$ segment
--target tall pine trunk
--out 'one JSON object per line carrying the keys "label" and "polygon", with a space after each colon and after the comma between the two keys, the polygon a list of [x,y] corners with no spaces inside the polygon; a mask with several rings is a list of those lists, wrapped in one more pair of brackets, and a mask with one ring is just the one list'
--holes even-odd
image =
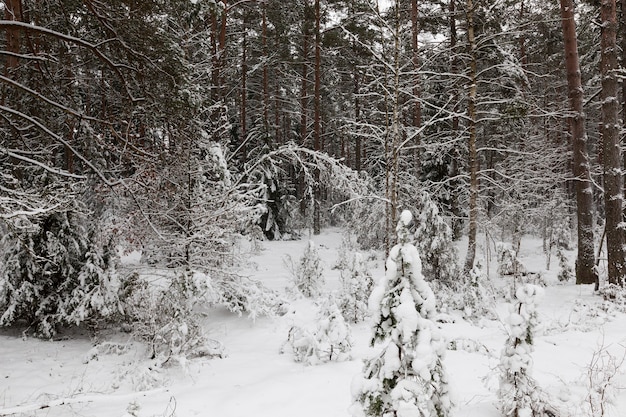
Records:
{"label": "tall pine trunk", "polygon": [[247,138],[247,116],[246,112],[247,108],[247,77],[248,73],[247,54],[247,38],[246,33],[247,31],[245,15],[244,13],[243,22],[242,44],[241,71],[242,75],[241,80],[241,102],[240,113],[241,139],[240,137],[241,145],[241,160],[244,165],[247,161],[247,148],[246,144]]}
{"label": "tall pine trunk", "polygon": [[476,111],[477,89],[477,48],[474,30],[474,6],[472,0],[467,0],[467,33],[470,57],[469,85],[468,108],[468,128],[469,132],[468,145],[469,154],[468,158],[470,179],[468,241],[468,248],[464,267],[464,271],[468,272],[473,268],[476,252],[477,229],[478,223],[478,202],[479,182],[478,178],[479,164],[476,142],[476,122],[477,118]]}
{"label": "tall pine trunk", "polygon": [[[20,28],[6,28],[6,48],[9,53],[6,59],[6,63],[5,72],[12,68],[17,67],[18,63],[17,53],[18,55],[20,52]],[[4,2],[5,6],[4,15],[5,20],[16,21],[22,21],[22,4],[21,0],[9,0]]]}
{"label": "tall pine trunk", "polygon": [[[302,31],[302,67],[301,82],[300,101],[301,105],[300,126],[300,138],[302,146],[306,146],[308,131],[308,111],[309,107],[308,94],[308,63],[309,56],[308,52],[309,48],[309,5],[308,0],[305,0]],[[300,176],[298,182],[298,196],[300,200],[300,214],[304,217],[306,213],[307,199],[311,197],[306,194],[303,174]]]}
{"label": "tall pine trunk", "polygon": [[[315,50],[314,73],[314,151],[321,151],[321,59],[321,32],[320,25],[321,21],[320,10],[320,0],[315,0],[314,6],[315,18]],[[315,179],[313,215],[313,231],[314,235],[319,235],[321,231],[321,219],[320,213],[321,195],[320,174],[319,169],[315,169]]]}
{"label": "tall pine trunk", "polygon": [[421,114],[420,91],[419,62],[419,46],[418,42],[419,26],[419,13],[418,0],[412,0],[411,3],[412,40],[413,91],[413,98],[414,102],[412,114],[412,123],[414,128],[416,129],[414,141],[415,147],[415,174],[418,179],[421,173],[420,152],[420,136],[417,132],[421,126]]}
{"label": "tall pine trunk", "polygon": [[[623,71],[626,67],[626,0],[621,0],[621,6],[619,24],[619,29],[621,49],[621,68]],[[626,83],[622,81],[622,129],[626,129]],[[623,153],[623,159],[622,164],[626,167],[626,153]],[[623,215],[626,219],[626,207],[624,207]],[[626,241],[626,230],[623,230],[624,235],[623,239]],[[626,144],[624,141],[626,138],[622,139],[622,147]],[[626,194],[626,189],[623,189],[623,194]],[[623,186],[626,186],[626,182],[624,182]]]}
{"label": "tall pine trunk", "polygon": [[594,267],[595,261],[593,225],[593,196],[588,155],[587,150],[587,139],[585,127],[585,117],[583,111],[583,93],[578,52],[573,0],[560,0],[565,56],[565,63],[567,75],[568,93],[571,116],[569,120],[569,125],[573,154],[573,173],[576,182],[575,187],[577,206],[578,234],[578,252],[576,264],[576,284],[582,284],[598,283],[597,271]]}
{"label": "tall pine trunk", "polygon": [[608,277],[609,283],[621,285],[624,278],[625,269],[624,248],[624,236],[622,224],[623,196],[623,185],[621,161],[621,152],[618,121],[618,109],[617,53],[616,30],[617,30],[616,5],[616,0],[601,0],[601,62],[602,92],[602,126],[601,130],[604,155],[604,191],[608,269]]}
{"label": "tall pine trunk", "polygon": [[[266,135],[269,135],[269,103],[268,80],[268,76],[267,59],[263,63],[262,73],[263,103],[263,123]],[[267,32],[266,3],[261,3],[262,11],[262,40],[263,56],[267,58],[269,56],[267,46]]]}

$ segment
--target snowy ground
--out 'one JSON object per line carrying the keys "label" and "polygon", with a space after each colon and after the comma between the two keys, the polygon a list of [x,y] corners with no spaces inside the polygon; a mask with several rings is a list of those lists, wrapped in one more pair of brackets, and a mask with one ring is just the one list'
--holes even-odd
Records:
{"label": "snowy ground", "polygon": [[[368,324],[364,323],[353,326],[353,360],[309,366],[294,362],[290,353],[278,354],[291,324],[304,313],[296,302],[290,313],[281,317],[252,320],[234,315],[221,308],[212,309],[205,322],[209,335],[225,344],[227,357],[220,359],[193,359],[184,367],[158,368],[148,359],[142,345],[129,341],[125,350],[110,352],[94,352],[95,341],[78,333],[67,339],[54,342],[22,337],[19,331],[8,330],[0,333],[0,415],[47,416],[105,416],[120,417],[129,412],[133,416],[308,417],[347,417],[350,400],[350,380],[361,371],[363,358],[370,353]],[[588,373],[594,353],[605,348],[620,364],[626,350],[626,315],[603,303],[590,286],[558,285],[552,280],[558,268],[554,259],[551,271],[544,271],[545,260],[541,251],[541,241],[526,238],[522,245],[522,259],[531,271],[542,272],[549,282],[539,308],[542,326],[535,339],[534,375],[539,383],[550,395],[561,416],[593,416],[583,401],[588,392]],[[449,340],[457,340],[458,350],[447,352],[446,363],[457,404],[454,415],[461,417],[500,417],[495,393],[498,385],[496,366],[506,337],[503,321],[510,305],[500,299],[497,306],[498,320],[485,319],[474,325],[455,316],[455,322],[440,324]],[[283,292],[291,277],[282,260],[288,254],[297,261],[308,241],[263,242],[264,249],[250,260],[254,263],[246,272],[273,289]],[[325,262],[327,291],[339,289],[339,271],[332,268],[336,261],[341,237],[339,231],[331,230],[314,239]],[[613,380],[615,399],[604,416],[626,416],[626,377],[620,372]],[[381,257],[370,265],[375,279],[383,275]],[[106,337],[123,343],[127,335],[114,334]],[[507,286],[502,278],[494,278],[497,284]],[[596,365],[597,369],[606,368],[600,360]],[[495,264],[490,269],[494,276]]]}

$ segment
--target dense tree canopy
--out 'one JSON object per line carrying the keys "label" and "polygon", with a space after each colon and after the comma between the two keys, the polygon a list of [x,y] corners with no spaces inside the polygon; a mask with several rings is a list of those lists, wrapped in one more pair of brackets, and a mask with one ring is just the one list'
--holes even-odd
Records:
{"label": "dense tree canopy", "polygon": [[[148,260],[170,267],[219,271],[233,262],[229,247],[236,233],[279,239],[309,227],[317,234],[322,225],[350,221],[362,246],[391,248],[397,216],[402,209],[419,209],[424,191],[457,236],[466,232],[470,235],[465,273],[473,268],[478,231],[518,244],[522,233],[549,235],[549,227],[578,212],[580,260],[576,274],[589,281],[605,212],[608,237],[613,242],[623,242],[621,134],[616,103],[625,103],[615,81],[620,69],[614,47],[626,38],[617,26],[615,0],[575,6],[565,0],[562,15],[557,4],[542,1],[402,0],[383,2],[363,0],[231,1],[199,0],[135,1],[4,0],[0,6],[0,217],[7,236],[46,240],[54,219],[77,215],[88,236],[142,250]],[[609,251],[611,283],[623,282],[623,251]]]}

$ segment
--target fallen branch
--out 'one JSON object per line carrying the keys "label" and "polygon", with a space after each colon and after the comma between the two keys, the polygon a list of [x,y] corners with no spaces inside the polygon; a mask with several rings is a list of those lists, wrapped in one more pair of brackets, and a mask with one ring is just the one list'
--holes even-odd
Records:
{"label": "fallen branch", "polygon": [[167,391],[163,388],[136,392],[120,395],[92,395],[70,398],[62,398],[38,404],[29,404],[8,408],[0,409],[0,416],[6,416],[25,413],[49,408],[82,403],[88,403],[114,399],[120,399],[133,398],[139,396],[146,396],[154,393]]}

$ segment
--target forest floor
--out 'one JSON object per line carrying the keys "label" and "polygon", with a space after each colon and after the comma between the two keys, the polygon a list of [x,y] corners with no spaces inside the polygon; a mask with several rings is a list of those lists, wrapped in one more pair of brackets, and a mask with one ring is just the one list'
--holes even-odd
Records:
{"label": "forest floor", "polygon": [[[149,360],[145,347],[121,332],[105,336],[120,343],[123,349],[93,349],[98,341],[77,332],[64,340],[48,341],[23,337],[20,331],[7,330],[0,333],[0,416],[121,416],[318,417],[348,417],[351,380],[362,370],[362,360],[373,351],[369,346],[370,329],[367,322],[352,326],[353,347],[351,360],[309,366],[294,362],[291,352],[279,353],[291,326],[310,315],[311,305],[300,301],[293,303],[288,313],[281,317],[251,319],[238,316],[218,307],[211,309],[204,322],[208,335],[225,345],[226,357],[213,359],[197,358],[180,365],[163,368]],[[550,271],[546,271],[540,239],[527,238],[522,241],[521,259],[530,271],[541,273],[548,284],[539,305],[540,328],[536,331],[533,375],[561,417],[597,417],[589,407],[589,382],[596,377],[595,387],[608,380],[606,408],[603,416],[626,416],[626,365],[622,362],[626,351],[626,315],[594,293],[592,286],[577,286],[572,283],[560,284],[556,281],[558,266],[555,259]],[[456,340],[457,350],[448,351],[445,361],[456,405],[454,417],[500,417],[497,398],[499,357],[506,338],[505,322],[511,303],[500,297],[495,306],[493,319],[486,317],[477,322],[468,322],[457,312],[449,312],[450,322],[439,323],[448,340]],[[304,239],[297,241],[262,242],[263,248],[251,257],[245,273],[284,294],[291,277],[283,261],[286,255],[298,260],[308,241]],[[340,270],[334,269],[341,241],[341,231],[331,229],[314,238],[324,264],[327,291],[340,289]],[[370,268],[375,281],[384,274],[382,255],[373,253]],[[494,285],[506,288],[511,278],[493,277]],[[491,276],[495,275],[496,265],[491,263]]]}

